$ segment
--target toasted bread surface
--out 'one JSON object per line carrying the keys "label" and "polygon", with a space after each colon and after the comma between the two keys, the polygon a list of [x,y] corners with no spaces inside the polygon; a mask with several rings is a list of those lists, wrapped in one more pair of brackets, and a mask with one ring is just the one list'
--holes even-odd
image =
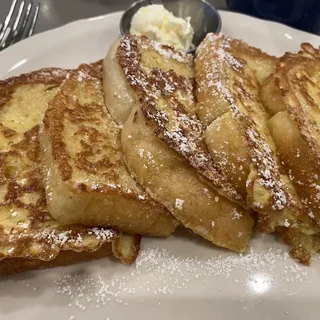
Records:
{"label": "toasted bread surface", "polygon": [[120,234],[113,242],[104,242],[99,249],[92,251],[84,251],[78,252],[70,250],[66,251],[60,251],[58,255],[52,260],[46,260],[18,258],[6,258],[0,261],[0,276],[6,276],[27,271],[71,265],[79,263],[104,258],[112,253],[116,257],[121,259],[125,264],[131,264],[136,258],[140,248],[140,235],[128,236]]}
{"label": "toasted bread surface", "polygon": [[[213,160],[227,176],[229,181],[233,184],[246,202],[255,210],[273,207],[276,210],[281,210],[287,205],[289,196],[281,177],[282,172],[275,154],[274,145],[267,127],[267,117],[259,96],[259,85],[254,72],[244,60],[237,59],[233,52],[233,47],[237,48],[232,39],[219,35],[209,34],[197,50],[196,67],[198,113],[200,120],[207,126],[205,132],[205,140]],[[224,170],[227,165],[228,170]]]}
{"label": "toasted bread surface", "polygon": [[300,247],[307,248],[304,255],[311,254],[319,249],[320,201],[318,186],[320,182],[318,175],[319,169],[320,142],[319,127],[319,109],[320,101],[319,97],[320,65],[320,51],[309,44],[303,43],[298,54],[287,53],[279,59],[274,72],[267,80],[262,88],[261,94],[264,105],[270,116],[268,124],[281,159],[288,173],[291,180],[297,191],[306,210],[306,215],[317,224],[317,228],[307,228],[298,240],[290,234],[287,238],[287,242],[294,241],[300,243]]}
{"label": "toasted bread surface", "polygon": [[[185,226],[215,244],[242,253],[246,248],[250,238],[253,221],[248,213],[236,204],[223,197],[210,187],[206,179],[201,178],[188,162],[177,154],[174,149],[181,147],[175,139],[184,130],[194,138],[189,145],[185,145],[185,151],[189,152],[188,148],[194,141],[201,143],[199,136],[200,131],[199,122],[195,117],[189,122],[187,117],[181,118],[185,109],[193,115],[195,108],[195,101],[193,93],[194,83],[194,73],[192,57],[184,54],[175,52],[172,48],[158,44],[143,37],[128,36],[121,39],[117,46],[116,58],[122,74],[120,84],[125,80],[133,95],[131,106],[134,110],[124,125],[121,136],[122,146],[128,168],[138,181],[154,199],[165,205],[176,218]],[[208,152],[200,154],[193,153],[193,161],[198,161],[206,155],[210,156]],[[218,177],[220,172],[214,172]],[[116,88],[117,82],[112,86]],[[116,107],[111,104],[110,108]]]}
{"label": "toasted bread surface", "polygon": [[[40,170],[38,131],[49,100],[56,94],[59,86],[67,74],[67,70],[53,69],[44,69],[0,82],[0,142],[0,274],[3,275],[51,266],[68,264],[79,261],[101,257],[113,251],[126,262],[130,263],[136,258],[137,251],[132,252],[132,257],[127,252],[122,255],[121,250],[123,238],[122,234],[111,229],[97,228],[88,228],[81,226],[66,226],[54,220],[48,212],[45,199],[45,193]],[[134,240],[138,249],[139,238]],[[101,248],[98,254],[93,253]]]}
{"label": "toasted bread surface", "polygon": [[212,189],[208,185],[187,162],[166,144],[153,134],[153,128],[148,122],[139,108],[135,108],[124,125],[121,136],[123,151],[126,157],[126,163],[129,169],[134,175],[138,182],[142,184],[153,198],[165,205],[172,214],[187,228],[218,246],[238,252],[244,252],[251,236],[253,221],[248,213],[241,207],[221,196]]}
{"label": "toasted bread surface", "polygon": [[[290,194],[282,180],[277,161],[269,146],[274,147],[266,124],[267,120],[264,109],[259,100],[259,84],[255,76],[255,72],[247,66],[242,81],[246,80],[251,90],[247,99],[242,105],[242,110],[237,110],[223,94],[217,95],[207,93],[213,88],[207,85],[210,80],[214,84],[215,77],[224,76],[224,71],[230,73],[234,82],[238,81],[237,76],[232,68],[227,69],[233,63],[231,67],[240,68],[240,63],[228,53],[224,52],[219,42],[216,49],[212,51],[230,58],[213,65],[208,72],[208,64],[215,59],[219,62],[219,57],[204,57],[211,54],[211,42],[208,37],[199,48],[197,75],[198,85],[200,89],[197,95],[200,102],[197,107],[193,94],[194,84],[194,71],[191,57],[176,53],[169,48],[162,47],[144,38],[128,37],[122,39],[118,48],[118,61],[129,83],[137,94],[143,115],[153,124],[155,134],[188,160],[191,165],[211,182],[214,189],[231,200],[240,204],[245,208],[250,207],[255,208],[268,207],[282,210],[285,204],[290,204]],[[223,147],[230,142],[225,141],[220,146],[223,150],[216,150],[214,134],[218,132],[218,139],[220,134],[212,121],[229,112],[242,116],[236,123],[243,144],[226,145],[228,149],[233,147],[237,150],[227,150]],[[223,120],[223,126],[229,130],[228,135],[232,132],[230,124],[233,120],[233,116]],[[250,163],[246,160],[254,157],[260,167],[256,166],[249,168]],[[267,216],[263,213],[261,220],[270,230],[275,228],[266,222]],[[242,171],[247,171],[248,175],[239,179]],[[242,158],[238,161],[241,149],[245,150]],[[231,183],[235,171],[237,183]],[[230,170],[226,170],[225,162],[230,163]],[[196,110],[201,110],[198,118],[195,114]],[[224,41],[224,37],[211,35]],[[234,155],[234,163],[228,159]],[[249,174],[251,182],[246,186]],[[213,97],[218,99],[213,101],[207,98]],[[221,86],[224,79],[219,79]],[[223,162],[218,158],[224,156]],[[272,167],[272,175],[268,174]],[[265,185],[266,189],[261,183],[262,179]],[[206,114],[200,114],[204,109]]]}
{"label": "toasted bread surface", "polygon": [[[266,65],[266,72],[261,72],[252,62],[251,51],[255,49],[245,46],[239,46],[239,42],[224,36],[208,35],[197,51],[196,63],[197,95],[199,106],[199,118],[207,125],[205,139],[211,153],[213,160],[221,164],[221,168],[227,168],[227,175],[229,180],[246,199],[251,208],[257,213],[258,225],[261,231],[268,232],[276,230],[280,231],[283,236],[289,233],[297,238],[306,232],[312,235],[317,234],[317,227],[307,214],[295,187],[289,177],[286,169],[278,156],[278,151],[271,132],[268,127],[268,115],[265,111],[260,99],[260,83],[264,83],[270,83],[270,73],[275,70],[274,57],[267,58],[264,53],[260,59],[260,65]],[[297,243],[292,243],[294,251],[302,245]],[[279,96],[272,96],[274,105]],[[256,79],[260,72],[260,82]]]}
{"label": "toasted bread surface", "polygon": [[248,65],[250,69],[254,71],[257,80],[260,84],[264,83],[265,79],[269,77],[269,75],[273,73],[275,65],[277,61],[277,58],[268,54],[257,48],[253,47],[242,41],[237,39],[233,39],[229,38],[229,43],[232,54],[235,57],[240,61],[245,61]]}
{"label": "toasted bread surface", "polygon": [[172,48],[158,44],[143,37],[131,37],[124,37],[118,47],[118,62],[126,79],[137,95],[143,114],[154,125],[154,132],[160,139],[164,141],[173,149],[185,157],[191,165],[208,178],[219,193],[233,201],[239,203],[245,207],[245,202],[232,185],[228,183],[224,174],[211,160],[211,156],[203,141],[204,127],[195,114],[196,110],[194,91],[194,68],[192,56],[179,52],[175,52]]}
{"label": "toasted bread surface", "polygon": [[51,102],[44,120],[44,128],[40,136],[44,159],[43,163],[48,207],[51,213],[56,219],[65,223],[79,223],[87,225],[113,226],[126,232],[160,236],[168,236],[175,228],[177,224],[175,220],[163,206],[152,199],[134,180],[126,169],[120,144],[120,128],[112,118],[105,107],[102,90],[102,63],[93,66],[87,65],[81,65],[77,70],[70,72],[67,79],[62,85],[59,92]]}
{"label": "toasted bread surface", "polygon": [[45,261],[37,259],[11,258],[7,258],[0,261],[0,276],[6,276],[14,274],[33,270],[37,270],[54,267],[71,265],[77,263],[88,261],[105,257],[112,254],[112,247],[110,243],[106,243],[97,250],[92,252],[82,252],[80,255],[78,252],[70,251],[63,251],[58,254],[53,260]]}

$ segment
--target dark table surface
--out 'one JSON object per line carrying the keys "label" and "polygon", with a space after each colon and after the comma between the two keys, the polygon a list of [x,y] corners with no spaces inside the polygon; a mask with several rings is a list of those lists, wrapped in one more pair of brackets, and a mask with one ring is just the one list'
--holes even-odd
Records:
{"label": "dark table surface", "polygon": [[[133,0],[34,0],[35,3],[39,2],[41,6],[38,22],[35,31],[37,33],[49,30],[63,25],[69,22],[80,19],[106,14],[117,11],[125,10],[128,6],[134,2]],[[0,0],[0,21],[3,21],[10,7],[12,0]],[[226,4],[225,0],[210,0],[209,2],[214,5],[218,9],[226,9]]]}

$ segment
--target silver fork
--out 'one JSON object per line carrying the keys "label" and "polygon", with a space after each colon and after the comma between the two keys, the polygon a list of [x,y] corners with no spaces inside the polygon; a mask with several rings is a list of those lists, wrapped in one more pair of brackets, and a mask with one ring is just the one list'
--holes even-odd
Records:
{"label": "silver fork", "polygon": [[17,42],[21,40],[29,37],[33,34],[37,20],[40,8],[40,4],[34,5],[33,1],[23,0],[13,0],[12,4],[6,17],[2,25],[0,25],[0,51]]}

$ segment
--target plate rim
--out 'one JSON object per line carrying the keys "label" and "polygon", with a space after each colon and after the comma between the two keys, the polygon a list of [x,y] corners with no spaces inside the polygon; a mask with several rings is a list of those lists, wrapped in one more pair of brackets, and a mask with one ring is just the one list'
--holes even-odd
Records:
{"label": "plate rim", "polygon": [[[54,35],[58,35],[61,31],[61,30],[73,28],[78,25],[83,23],[92,22],[105,19],[112,18],[122,15],[124,11],[116,11],[111,13],[110,13],[93,17],[75,20],[58,27],[38,33],[31,37],[23,40],[19,42],[0,52],[0,59],[3,59],[3,64],[6,65],[8,60],[11,61],[13,55],[17,52],[21,52],[23,56],[29,54],[23,52],[31,52],[32,48],[36,47],[40,40],[44,39],[44,37],[51,37]],[[222,19],[222,27],[223,25],[223,16],[236,16],[237,18],[250,20],[254,23],[262,23],[270,25],[277,29],[282,29],[281,32],[292,32],[296,34],[307,37],[311,37],[318,40],[320,46],[320,35],[313,34],[308,32],[296,29],[278,22],[257,18],[252,16],[236,12],[233,12],[225,10],[218,10],[221,15]],[[6,73],[4,70],[3,75],[12,70],[8,69]],[[24,48],[28,44],[28,49]]]}
{"label": "plate rim", "polygon": [[270,20],[256,17],[238,12],[234,12],[226,10],[221,10],[223,9],[219,10],[218,10],[221,15],[222,12],[222,15],[236,15],[242,18],[250,19],[254,20],[268,24],[271,24],[278,28],[282,28],[290,30],[294,32],[294,33],[298,33],[303,34],[307,36],[311,36],[319,39],[319,47],[320,45],[320,35],[315,34],[310,32],[298,29],[287,25],[280,22]]}
{"label": "plate rim", "polygon": [[[59,27],[39,33],[32,37],[24,40],[12,46],[0,53],[0,59],[2,59],[3,68],[3,73],[0,69],[0,78],[2,73],[4,76],[11,70],[9,70],[13,65],[14,61],[18,61],[18,57],[22,58],[24,56],[26,58],[34,52],[42,48],[42,39],[48,40],[48,36],[52,38],[52,34],[56,34],[55,37],[59,36],[64,32],[63,30],[67,29],[71,30],[76,29],[82,30],[78,26],[84,23],[93,22],[98,20],[117,19],[124,11],[118,11],[112,13],[76,20]],[[218,10],[222,17],[229,15],[231,17],[236,15],[238,19],[248,19],[253,23],[272,25],[271,29],[274,30],[274,28],[282,32],[291,32],[295,34],[299,34],[306,37],[310,36],[320,42],[320,37],[316,35],[289,27],[280,23],[257,18],[238,13],[231,12],[223,10]],[[57,315],[61,317],[67,315],[69,310],[66,305],[63,309],[63,314],[59,312]],[[258,302],[252,309],[252,313],[249,314],[250,320],[254,311],[255,313],[259,308]],[[95,317],[94,311],[90,311],[82,317],[88,317],[92,316]],[[279,312],[278,316],[287,319],[288,316]],[[41,303],[42,296],[39,296],[39,303]],[[264,297],[262,296],[258,301],[263,301]],[[276,306],[281,306],[281,300]],[[2,313],[2,311],[0,307],[0,317]],[[22,312],[22,307],[18,312]],[[246,314],[244,312],[244,318],[246,318]],[[0,297],[0,303],[2,300]],[[9,316],[12,316],[10,312]],[[113,319],[113,315],[110,317]],[[28,317],[26,319],[32,319]],[[39,277],[41,280],[41,275]],[[276,294],[281,294],[281,292]]]}

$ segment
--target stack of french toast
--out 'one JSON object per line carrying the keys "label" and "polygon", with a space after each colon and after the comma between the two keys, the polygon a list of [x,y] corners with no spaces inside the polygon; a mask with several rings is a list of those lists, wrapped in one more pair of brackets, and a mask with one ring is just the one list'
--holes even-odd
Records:
{"label": "stack of french toast", "polygon": [[47,68],[0,82],[0,275],[69,264],[100,258],[112,254],[125,263],[132,263],[138,255],[141,235],[167,237],[180,225],[218,246],[240,253],[246,252],[254,225],[261,232],[278,232],[289,247],[293,258],[308,265],[312,255],[320,249],[320,136],[319,128],[320,82],[320,50],[303,43],[298,53],[287,53],[281,58],[273,57],[240,41],[219,34],[208,34],[197,50],[195,57],[152,41],[145,37],[125,36],[113,44],[104,60],[80,66],[74,70]]}

